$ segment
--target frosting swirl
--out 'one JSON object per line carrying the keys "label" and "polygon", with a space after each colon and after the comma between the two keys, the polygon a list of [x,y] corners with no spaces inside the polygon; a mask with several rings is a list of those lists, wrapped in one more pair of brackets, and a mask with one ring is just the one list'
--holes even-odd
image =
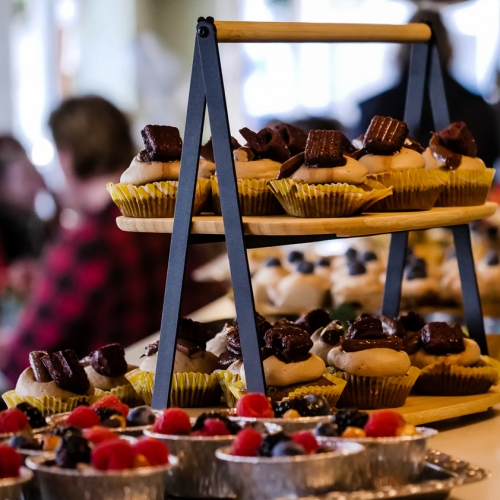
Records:
{"label": "frosting swirl", "polygon": [[400,151],[392,155],[382,155],[366,154],[359,159],[359,162],[364,165],[370,174],[377,174],[394,171],[396,172],[411,169],[421,169],[425,167],[425,161],[422,155],[414,150],[404,147]]}

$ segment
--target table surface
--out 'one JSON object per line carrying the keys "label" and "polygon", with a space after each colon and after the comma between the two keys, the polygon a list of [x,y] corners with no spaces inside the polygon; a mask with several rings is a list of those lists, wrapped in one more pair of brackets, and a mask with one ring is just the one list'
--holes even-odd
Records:
{"label": "table surface", "polygon": [[[500,404],[488,411],[472,415],[434,423],[429,426],[437,429],[440,433],[429,442],[431,447],[490,470],[493,476],[488,479],[478,483],[459,487],[453,490],[450,500],[487,500],[500,498]],[[227,297],[220,299],[192,314],[191,318],[200,321],[212,321],[223,318],[234,317],[234,304]],[[147,343],[158,338],[158,333],[130,347],[127,351],[127,358],[130,363],[137,363]]]}

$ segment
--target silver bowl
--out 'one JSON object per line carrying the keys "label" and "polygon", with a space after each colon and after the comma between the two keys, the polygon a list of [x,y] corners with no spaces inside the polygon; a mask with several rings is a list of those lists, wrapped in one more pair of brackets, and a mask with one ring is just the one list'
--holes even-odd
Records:
{"label": "silver bowl", "polygon": [[319,443],[326,446],[332,446],[346,441],[364,445],[369,465],[369,488],[380,489],[389,486],[398,487],[405,484],[417,482],[420,478],[424,468],[427,449],[427,440],[438,433],[435,429],[423,427],[417,427],[417,435],[411,436],[376,438],[368,438],[316,437]]}
{"label": "silver bowl", "polygon": [[119,471],[98,471],[92,468],[76,469],[65,469],[44,464],[48,459],[44,456],[27,458],[27,467],[33,470],[40,486],[42,500],[59,500],[63,499],[80,500],[164,500],[165,492],[169,493],[166,487],[167,473],[178,465],[177,457],[169,456],[169,464],[162,466],[148,467]]}
{"label": "silver bowl", "polygon": [[295,498],[299,496],[316,495],[334,490],[349,491],[358,489],[366,486],[367,466],[364,447],[360,444],[348,442],[342,442],[331,446],[332,451],[319,454],[287,457],[248,457],[234,456],[230,454],[230,446],[216,450],[216,457],[223,465],[220,469],[230,482],[236,495],[239,500],[270,500],[280,497]]}
{"label": "silver bowl", "polygon": [[48,431],[51,429],[51,425],[47,425],[39,428],[32,429],[31,432],[27,432],[23,431],[6,433],[0,433],[0,442],[9,441],[12,437],[24,434],[28,434],[35,435],[43,433]]}
{"label": "silver bowl", "polygon": [[288,418],[259,418],[249,417],[229,416],[230,420],[234,421],[243,425],[250,423],[274,424],[279,426],[286,432],[291,433],[298,431],[313,429],[317,425],[323,423],[331,422],[332,415],[325,415],[327,416],[304,417],[286,419]]}
{"label": "silver bowl", "polygon": [[22,500],[22,491],[23,487],[30,483],[33,477],[33,472],[25,467],[21,467],[19,477],[14,478],[10,478],[0,479],[0,500]]}

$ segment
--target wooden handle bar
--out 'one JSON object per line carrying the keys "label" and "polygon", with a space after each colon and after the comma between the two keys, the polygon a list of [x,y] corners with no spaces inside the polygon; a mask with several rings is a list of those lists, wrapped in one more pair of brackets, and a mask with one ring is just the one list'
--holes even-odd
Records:
{"label": "wooden handle bar", "polygon": [[411,43],[426,42],[430,40],[432,34],[429,25],[422,23],[412,23],[404,25],[364,24],[315,23],[283,22],[255,22],[215,21],[218,42],[228,43],[291,42],[374,42]]}

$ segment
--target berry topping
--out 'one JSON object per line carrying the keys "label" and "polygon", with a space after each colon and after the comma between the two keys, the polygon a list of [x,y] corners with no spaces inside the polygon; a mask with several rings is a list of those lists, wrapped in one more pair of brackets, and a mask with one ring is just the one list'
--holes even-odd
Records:
{"label": "berry topping", "polygon": [[14,436],[10,439],[9,444],[12,447],[17,449],[32,450],[42,450],[42,443],[32,436],[28,434],[19,434],[21,435]]}
{"label": "berry topping", "polygon": [[118,435],[107,427],[98,426],[94,426],[94,427],[83,430],[83,436],[87,439],[94,444],[98,444],[104,441],[108,441],[114,439],[119,439]]}
{"label": "berry topping", "polygon": [[349,247],[345,253],[345,255],[346,259],[351,260],[356,259],[358,255],[358,251],[355,248],[351,247],[350,248]]}
{"label": "berry topping", "polygon": [[162,442],[154,438],[144,437],[134,444],[133,448],[136,454],[144,456],[150,466],[166,465],[169,461],[169,451],[167,446]]}
{"label": "berry topping", "polygon": [[56,451],[55,458],[56,464],[62,468],[76,468],[78,463],[90,463],[91,451],[87,440],[82,436],[75,434],[69,434],[62,437],[61,441]]}
{"label": "berry topping", "polygon": [[296,268],[297,272],[301,273],[302,274],[310,274],[314,273],[314,264],[310,262],[304,260],[300,262],[299,263]]}
{"label": "berry topping", "polygon": [[319,446],[317,441],[313,434],[309,431],[298,431],[293,433],[291,437],[294,442],[302,446],[305,450],[307,454],[311,454],[315,453]]}
{"label": "berry topping", "polygon": [[236,407],[237,415],[243,417],[268,418],[274,418],[274,412],[271,404],[268,398],[264,394],[254,393],[245,394],[241,399],[238,400]]}
{"label": "berry topping", "polygon": [[484,259],[485,262],[487,266],[494,266],[499,265],[500,262],[498,253],[494,250],[489,250]]}
{"label": "berry topping", "polygon": [[4,411],[0,412],[0,433],[12,433],[19,432],[23,430],[29,430],[30,426],[27,416],[20,410],[16,408],[12,408]]}
{"label": "berry topping", "polygon": [[338,437],[339,435],[338,428],[337,424],[325,422],[326,423],[321,423],[316,426],[313,432],[315,436],[322,437]]}
{"label": "berry topping", "polygon": [[330,410],[328,402],[324,397],[312,394],[308,394],[308,395],[278,402],[275,407],[275,413],[277,417],[283,417],[288,411],[293,410],[297,411],[300,415],[298,416],[308,417],[329,415]]}
{"label": "berry topping", "polygon": [[280,259],[275,257],[276,258],[270,258],[265,261],[265,266],[268,267],[281,267],[281,263]]}
{"label": "berry topping", "polygon": [[350,426],[348,426],[343,432],[341,436],[341,437],[346,438],[362,438],[366,437],[366,432],[362,429],[358,427]]}
{"label": "berry topping", "polygon": [[302,445],[290,440],[280,442],[273,447],[272,452],[272,457],[292,456],[303,455],[307,454],[305,449]]}
{"label": "berry topping", "polygon": [[123,414],[117,410],[112,408],[106,407],[95,408],[95,413],[99,416],[100,420],[102,426],[114,428],[122,428],[126,427],[126,420]]}
{"label": "berry topping", "polygon": [[137,454],[132,445],[125,440],[117,439],[118,440],[105,441],[97,445],[93,450],[91,456],[91,464],[98,470],[119,470],[130,469],[134,467],[134,461]]}
{"label": "berry topping", "polygon": [[371,413],[367,422],[364,427],[367,437],[392,437],[397,435],[398,428],[405,426],[405,421],[402,415],[393,410],[381,410]]}
{"label": "berry topping", "polygon": [[161,434],[184,435],[189,435],[191,432],[191,425],[189,415],[183,410],[179,408],[170,408],[164,410],[162,414],[157,419],[153,427],[153,431]]}
{"label": "berry topping", "polygon": [[262,435],[256,430],[251,427],[248,427],[239,432],[233,442],[231,449],[231,454],[237,456],[257,456],[260,447],[263,440]]}
{"label": "berry topping", "polygon": [[304,260],[304,253],[299,251],[292,251],[288,254],[287,261],[291,263],[297,263],[303,260]]}
{"label": "berry topping", "polygon": [[127,417],[127,426],[133,427],[138,426],[152,425],[155,421],[155,416],[153,412],[149,407],[145,406],[141,406],[136,408],[131,409]]}
{"label": "berry topping", "polygon": [[330,260],[324,257],[316,261],[316,266],[319,267],[330,267]]}
{"label": "berry topping", "polygon": [[197,432],[203,432],[203,436],[221,436],[230,435],[230,434],[226,426],[220,419],[214,418],[207,418],[204,422],[203,430]]}
{"label": "berry topping", "polygon": [[45,419],[39,409],[32,405],[26,402],[22,402],[17,405],[16,408],[23,412],[26,416],[28,418],[29,424],[33,429],[43,427],[47,425]]}
{"label": "berry topping", "polygon": [[196,420],[192,428],[192,432],[196,432],[200,431],[198,435],[211,435],[206,433],[205,424],[206,419],[216,419],[222,422],[225,426],[227,431],[229,431],[224,434],[236,434],[241,430],[241,426],[235,422],[229,419],[225,416],[217,412],[211,412],[207,413],[202,413]]}
{"label": "berry topping", "polygon": [[293,409],[288,409],[282,416],[282,418],[287,419],[291,419],[300,418],[301,416],[299,412],[297,410]]}
{"label": "berry topping", "polygon": [[366,268],[362,261],[355,260],[349,260],[348,263],[348,274],[351,276],[361,275],[366,273]]}
{"label": "berry topping", "polygon": [[66,425],[82,428],[89,428],[100,424],[100,419],[97,413],[92,409],[88,407],[83,406],[79,406],[73,410],[66,420]]}
{"label": "berry topping", "polygon": [[19,472],[22,462],[21,456],[19,454],[14,448],[5,444],[0,444],[0,478],[19,477]]}
{"label": "berry topping", "polygon": [[362,260],[365,262],[375,261],[377,260],[377,256],[375,252],[371,251],[365,251],[362,255]]}
{"label": "berry topping", "polygon": [[368,419],[368,413],[360,411],[356,409],[347,409],[339,409],[336,414],[332,418],[332,422],[338,426],[338,432],[341,436],[344,431],[348,427],[358,427],[363,429]]}
{"label": "berry topping", "polygon": [[266,435],[262,441],[261,445],[259,449],[259,456],[272,457],[273,448],[279,443],[283,441],[290,441],[290,436],[282,431],[275,433]]}
{"label": "berry topping", "polygon": [[127,405],[123,403],[115,396],[111,395],[112,396],[107,396],[101,399],[95,403],[91,406],[92,409],[96,409],[101,407],[105,407],[112,408],[123,414],[125,418],[127,417],[130,409]]}

